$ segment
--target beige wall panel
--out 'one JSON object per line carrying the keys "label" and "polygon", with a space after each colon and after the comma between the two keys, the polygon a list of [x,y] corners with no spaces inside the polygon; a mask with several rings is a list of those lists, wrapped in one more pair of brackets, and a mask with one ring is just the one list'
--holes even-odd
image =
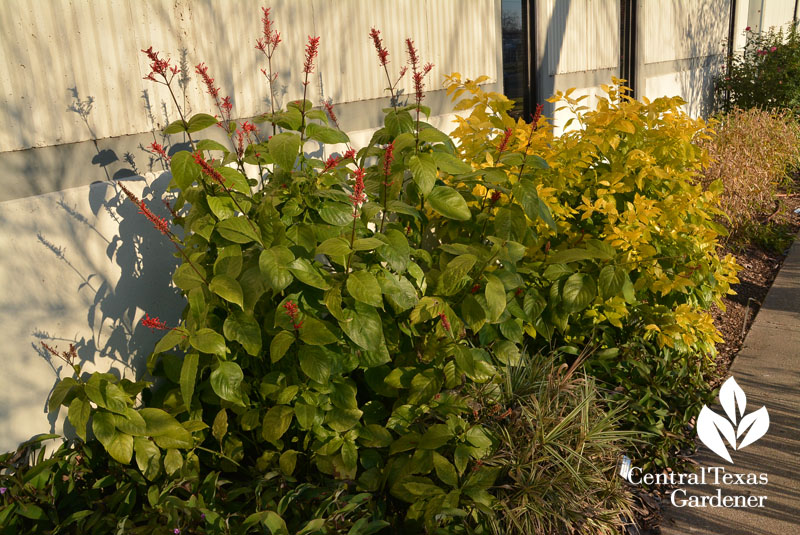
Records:
{"label": "beige wall panel", "polygon": [[619,52],[619,2],[615,0],[576,0],[568,2],[557,0],[548,0],[542,3],[538,14],[547,29],[539,37],[539,50],[543,51],[548,74],[553,75],[617,67]]}
{"label": "beige wall panel", "polygon": [[[267,66],[262,54],[253,47],[261,32],[261,2],[220,0],[202,2],[186,0],[71,0],[32,2],[24,0],[6,0],[0,26],[5,37],[0,42],[0,57],[6,67],[0,74],[0,123],[20,126],[0,131],[0,152],[145,132],[178,118],[171,96],[164,87],[142,79],[149,71],[148,59],[139,51],[150,46],[171,58],[173,66],[182,62],[188,77],[184,92],[176,80],[179,103],[191,112],[213,112],[212,102],[194,71],[194,65],[204,61],[223,94],[232,96],[235,117],[250,117],[264,112],[268,106],[268,92],[260,68]],[[380,29],[390,52],[390,70],[394,77],[406,60],[404,38],[413,38],[423,61],[436,65],[425,82],[428,89],[440,89],[444,75],[456,70],[471,78],[486,73],[496,80],[498,72],[496,27],[499,14],[495,0],[278,0],[271,2],[273,19],[282,39],[274,58],[274,68],[279,74],[276,100],[280,105],[303,96],[303,53],[309,35],[320,35],[320,55],[306,97],[317,105],[323,96],[341,103],[384,97],[386,82],[368,35],[372,25]],[[401,85],[407,95],[413,88],[409,74]]]}
{"label": "beige wall panel", "polygon": [[761,22],[761,29],[766,30],[772,27],[786,29],[786,25],[792,22],[795,6],[795,0],[765,0],[762,7]]}
{"label": "beige wall panel", "polygon": [[709,56],[723,53],[723,41],[727,38],[730,18],[730,0],[682,0],[644,1],[640,0],[639,4],[641,24],[639,35],[642,45],[644,63],[652,63]]}

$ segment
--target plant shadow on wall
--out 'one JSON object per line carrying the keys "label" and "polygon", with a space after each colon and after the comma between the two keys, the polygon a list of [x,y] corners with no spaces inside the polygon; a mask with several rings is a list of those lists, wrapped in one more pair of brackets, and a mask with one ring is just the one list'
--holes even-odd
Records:
{"label": "plant shadow on wall", "polygon": [[[171,274],[178,265],[177,259],[168,254],[168,240],[144,221],[135,206],[130,203],[117,185],[117,181],[124,180],[128,187],[137,190],[143,184],[142,195],[151,210],[161,216],[170,217],[169,197],[165,192],[170,179],[169,173],[161,173],[150,181],[140,177],[133,156],[128,152],[123,158],[132,165],[130,169],[119,169],[112,178],[105,166],[119,159],[113,150],[103,148],[95,137],[90,118],[94,102],[91,96],[81,99],[77,88],[70,88],[73,100],[68,109],[80,115],[90,133],[97,153],[90,163],[102,167],[108,180],[94,182],[88,189],[88,198],[82,200],[64,195],[56,203],[54,215],[69,231],[59,233],[67,243],[48,237],[46,231],[36,231],[36,239],[47,252],[77,277],[75,292],[84,295],[91,294],[86,316],[86,329],[90,334],[69,339],[57,336],[34,326],[32,347],[40,356],[48,361],[56,375],[70,374],[71,370],[64,370],[63,354],[74,352],[74,358],[84,367],[88,362],[101,369],[111,363],[114,375],[140,376],[145,368],[145,359],[157,337],[137,321],[143,310],[159,310],[160,315],[169,320],[177,320],[180,308],[180,294],[171,285]],[[167,167],[160,156],[140,146],[150,157],[147,168],[151,171]],[[107,261],[116,265],[111,274],[109,268],[86,250],[104,248]],[[51,411],[48,415],[52,432],[56,432],[57,416]],[[152,110],[145,94],[146,111],[152,118]],[[74,437],[74,431],[69,425],[65,430],[68,436]]]}

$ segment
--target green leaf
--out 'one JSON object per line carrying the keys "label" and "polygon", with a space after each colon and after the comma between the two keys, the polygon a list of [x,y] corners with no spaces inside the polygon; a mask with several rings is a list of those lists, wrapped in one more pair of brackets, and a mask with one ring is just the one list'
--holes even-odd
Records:
{"label": "green leaf", "polygon": [[86,442],[86,429],[91,413],[91,407],[88,401],[79,397],[75,397],[71,402],[68,411],[68,417],[70,422],[75,429],[78,436]]}
{"label": "green leaf", "polygon": [[527,231],[527,223],[523,212],[517,205],[513,205],[506,207],[501,207],[497,212],[493,223],[495,236],[504,240],[515,241],[522,241]]}
{"label": "green leaf", "polygon": [[291,407],[283,405],[277,405],[268,410],[264,417],[262,427],[262,435],[265,440],[274,443],[282,437],[288,429],[292,421],[294,415],[294,411]]}
{"label": "green leaf", "polygon": [[452,259],[446,266],[439,279],[437,286],[437,293],[443,295],[452,295],[462,288],[463,280],[473,267],[477,261],[477,257],[472,254],[462,254]]}
{"label": "green leaf", "polygon": [[297,460],[298,452],[293,450],[289,450],[282,453],[279,459],[279,465],[281,470],[283,474],[287,476],[291,476],[295,469]]}
{"label": "green leaf", "polygon": [[486,322],[486,313],[484,309],[475,297],[471,295],[465,297],[461,307],[461,316],[465,322],[473,332],[478,332]]}
{"label": "green leaf", "polygon": [[290,172],[292,171],[301,147],[301,140],[299,135],[294,133],[284,132],[274,135],[268,142],[269,153],[277,164],[282,168]]}
{"label": "green leaf", "polygon": [[567,264],[567,263],[593,259],[594,255],[585,249],[578,248],[569,249],[555,252],[548,257],[546,261],[550,264]]}
{"label": "green leaf", "polygon": [[349,143],[349,137],[343,132],[337,129],[315,123],[311,123],[306,125],[305,133],[309,139],[313,139],[324,144],[332,144]]}
{"label": "green leaf", "polygon": [[536,188],[533,182],[527,179],[522,179],[514,186],[513,191],[515,197],[523,209],[525,213],[531,221],[536,222],[540,216],[539,213],[539,199]]}
{"label": "green leaf", "polygon": [[486,276],[488,281],[486,286],[485,293],[489,314],[486,320],[491,323],[496,321],[502,314],[506,307],[506,293],[502,282],[496,275],[488,274]]}
{"label": "green leaf", "polygon": [[154,437],[157,445],[163,448],[191,448],[193,445],[193,440],[190,432],[185,429],[175,418],[163,410],[155,408],[148,408],[139,409],[139,414],[143,417],[147,425],[147,431],[148,435]]}
{"label": "green leaf", "polygon": [[343,311],[344,315],[346,319],[339,321],[340,326],[345,334],[355,343],[362,348],[372,352],[378,350],[383,341],[383,332],[380,314],[374,307],[368,305],[357,301],[355,304],[355,309],[348,309]]}
{"label": "green leaf", "polygon": [[360,409],[348,409],[334,408],[326,413],[325,423],[332,429],[339,433],[345,433],[357,425],[363,413]]}
{"label": "green leaf", "polygon": [[371,448],[389,447],[394,440],[391,433],[387,429],[380,425],[376,424],[368,424],[358,430],[359,439],[364,446]]}
{"label": "green leaf", "polygon": [[164,459],[164,467],[167,474],[171,475],[175,473],[182,468],[183,464],[183,457],[177,449],[171,448],[167,450],[167,453]]}
{"label": "green leaf", "polygon": [[98,411],[93,415],[92,422],[92,429],[96,438],[101,442],[111,457],[121,463],[126,464],[130,462],[133,454],[133,437],[127,434],[116,431],[114,415],[112,413],[104,411]]}
{"label": "green leaf", "polygon": [[411,391],[408,397],[408,403],[413,404],[421,404],[429,401],[436,394],[441,390],[443,381],[435,369],[428,369],[414,376],[411,383]]}
{"label": "green leaf", "polygon": [[123,415],[127,413],[129,397],[116,385],[109,381],[117,379],[107,374],[94,373],[87,382],[84,390],[88,398],[102,408],[104,408],[114,413]]}
{"label": "green leaf", "polygon": [[526,294],[523,301],[523,310],[530,321],[536,320],[544,310],[547,304],[544,298],[535,290],[531,289]]}
{"label": "green leaf", "polygon": [[193,289],[205,285],[205,282],[201,275],[205,276],[205,271],[203,266],[195,265],[194,266],[188,263],[183,263],[174,272],[172,279],[176,286],[185,291],[188,292]]}
{"label": "green leaf", "polygon": [[123,433],[135,436],[144,436],[147,434],[146,423],[138,411],[129,407],[126,415],[115,414],[114,419],[116,428]]}
{"label": "green leaf", "polygon": [[224,153],[230,152],[228,148],[216,141],[208,139],[204,139],[197,142],[196,145],[197,150],[202,151],[209,151],[213,150],[220,151]]}
{"label": "green leaf", "polygon": [[189,339],[190,345],[200,352],[225,356],[227,352],[227,348],[223,336],[209,328],[203,328],[192,334]]}
{"label": "green leaf", "polygon": [[261,350],[262,344],[261,330],[259,324],[251,314],[241,311],[236,310],[229,314],[224,323],[223,328],[223,333],[228,340],[239,342],[250,355],[257,356]]}
{"label": "green leaf", "polygon": [[247,244],[254,241],[262,245],[262,241],[259,230],[251,225],[250,221],[243,217],[233,217],[220,222],[215,225],[215,230],[225,239],[235,243],[243,244]]}
{"label": "green leaf", "polygon": [[[222,166],[216,169],[225,180],[225,185],[229,188],[248,195],[251,195],[251,190],[246,178],[240,171],[226,166]],[[249,211],[249,203],[244,203],[240,200],[239,202],[245,212]]]}
{"label": "green leaf", "polygon": [[378,253],[382,259],[388,263],[392,270],[398,273],[403,273],[406,269],[410,259],[411,249],[405,235],[401,232],[395,229],[390,229],[383,235],[387,241],[387,245],[379,249]]}
{"label": "green leaf", "polygon": [[353,251],[363,251],[372,250],[385,245],[385,243],[379,239],[369,237],[371,238],[362,238],[354,240],[353,245]]}
{"label": "green leaf", "polygon": [[345,256],[349,255],[351,251],[349,243],[347,240],[341,237],[333,237],[335,238],[330,238],[322,242],[316,249],[315,254],[323,254],[331,256]]}
{"label": "green leaf", "polygon": [[573,274],[575,270],[569,267],[565,264],[551,264],[544,270],[543,276],[549,280],[554,281],[558,280],[565,276]]}
{"label": "green leaf", "polygon": [[148,439],[141,437],[134,437],[134,447],[136,458],[136,462],[139,469],[148,480],[152,480],[156,478],[161,470],[161,451],[155,443]]}
{"label": "green leaf", "polygon": [[170,350],[183,341],[186,337],[185,332],[177,329],[167,331],[166,333],[156,345],[153,351],[155,353],[161,353]]}
{"label": "green leaf", "polygon": [[315,347],[306,346],[302,346],[299,352],[299,361],[301,370],[312,380],[323,384],[327,382],[330,377],[331,371],[331,363],[329,362],[326,354]]}
{"label": "green leaf", "polygon": [[241,308],[243,308],[243,296],[241,287],[235,279],[226,275],[221,274],[214,277],[210,283],[209,288],[210,291],[218,295],[227,301],[237,305]]}
{"label": "green leaf", "polygon": [[459,486],[458,475],[454,466],[442,455],[434,451],[433,456],[433,464],[438,478],[443,482],[451,487],[456,488]]}
{"label": "green leaf", "polygon": [[217,258],[214,264],[213,271],[215,275],[226,275],[234,278],[238,277],[241,272],[243,261],[241,246],[234,244],[229,246],[219,248]]}
{"label": "green leaf", "polygon": [[58,381],[51,394],[48,405],[48,411],[51,412],[57,411],[62,403],[73,387],[77,386],[78,382],[74,379],[70,377],[66,377]]}
{"label": "green leaf", "polygon": [[338,342],[339,338],[328,327],[329,323],[321,321],[311,316],[306,316],[301,327],[299,332],[301,340],[307,344],[314,345],[326,345]]}
{"label": "green leaf", "polygon": [[295,335],[288,331],[283,330],[274,336],[270,344],[270,358],[273,363],[277,362],[284,356],[286,352],[295,340]]}
{"label": "green leaf", "polygon": [[[422,129],[419,133],[419,140],[424,142],[433,143],[438,143],[451,144],[452,142],[448,135],[441,131],[433,127],[432,127]],[[398,150],[396,146],[394,150]],[[434,153],[434,158],[435,156],[437,153]]]}
{"label": "green leaf", "polygon": [[322,290],[326,290],[330,288],[330,285],[317,268],[312,265],[306,258],[297,258],[289,264],[288,267],[292,274],[300,281],[308,285]]}
{"label": "green leaf", "polygon": [[293,278],[291,273],[286,266],[294,260],[294,254],[287,248],[283,246],[277,246],[263,251],[259,258],[259,268],[266,279],[270,287],[276,292],[280,292],[292,282]]}
{"label": "green leaf", "polygon": [[421,193],[426,196],[433,190],[437,176],[437,171],[436,164],[431,156],[427,154],[420,154],[409,157],[409,168],[412,174],[412,178],[419,188]]}
{"label": "green leaf", "polygon": [[426,199],[434,210],[447,218],[461,221],[465,221],[471,219],[471,212],[465,200],[458,191],[448,186],[435,186]]}
{"label": "green leaf", "polygon": [[422,436],[419,443],[419,449],[435,450],[449,442],[455,435],[446,424],[435,424],[430,426]]}
{"label": "green leaf", "polygon": [[212,436],[217,439],[220,443],[224,437],[227,433],[228,429],[228,418],[226,409],[223,408],[217,412],[212,425]]}
{"label": "green leaf", "polygon": [[197,371],[199,360],[199,353],[190,353],[185,356],[181,367],[180,382],[180,388],[182,397],[187,411],[190,410],[193,395],[195,387]]}
{"label": "green leaf", "polygon": [[389,272],[383,272],[378,280],[382,292],[392,307],[399,313],[414,307],[418,301],[417,291],[411,282],[404,277],[395,275]]}
{"label": "green leaf", "polygon": [[355,386],[349,382],[345,381],[336,381],[331,384],[332,388],[330,395],[330,400],[334,406],[345,409],[358,409],[358,404],[356,397],[357,392]]}
{"label": "green leaf", "polygon": [[174,121],[164,128],[163,133],[165,135],[173,134],[187,131],[188,127],[187,123],[181,119]]}
{"label": "green leaf", "polygon": [[173,180],[178,187],[182,190],[186,191],[200,175],[200,167],[194,160],[191,153],[186,151],[181,151],[176,153],[171,157],[170,164]]}
{"label": "green leaf", "polygon": [[383,301],[380,286],[375,276],[367,271],[361,270],[350,273],[347,279],[346,287],[354,299],[378,308],[383,308]]}
{"label": "green leaf", "polygon": [[593,278],[589,275],[581,273],[573,273],[566,281],[562,290],[562,299],[566,309],[569,312],[576,312],[584,309],[596,297],[596,287]]}
{"label": "green leaf", "polygon": [[239,365],[234,362],[224,361],[210,374],[210,382],[213,390],[219,397],[225,400],[240,405],[244,404],[241,397],[241,383],[244,377],[243,373]]}
{"label": "green leaf", "polygon": [[558,229],[556,224],[552,216],[550,209],[545,202],[541,199],[538,200],[539,206],[539,214],[542,219],[553,231],[557,231]]}
{"label": "green leaf", "polygon": [[627,275],[624,269],[616,266],[606,265],[600,272],[598,280],[600,293],[604,299],[607,299],[616,296],[622,291]]}
{"label": "green leaf", "polygon": [[318,212],[323,221],[332,225],[341,226],[352,225],[353,221],[353,207],[349,204],[332,201],[324,201]]}
{"label": "green leaf", "polygon": [[472,167],[455,156],[444,152],[433,152],[432,156],[438,169],[443,171],[452,175],[456,175],[468,173],[472,171]]}
{"label": "green leaf", "polygon": [[217,124],[219,121],[214,117],[208,114],[202,113],[198,113],[191,117],[188,122],[188,127],[187,131],[190,133],[196,132]]}

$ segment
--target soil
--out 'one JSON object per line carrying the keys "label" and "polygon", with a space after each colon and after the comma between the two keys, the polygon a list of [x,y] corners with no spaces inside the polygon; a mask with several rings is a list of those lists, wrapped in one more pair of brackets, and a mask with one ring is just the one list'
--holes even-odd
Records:
{"label": "soil", "polygon": [[[733,254],[742,268],[738,275],[740,282],[732,288],[737,294],[728,296],[724,299],[725,309],[714,307],[712,311],[714,322],[724,341],[717,344],[717,369],[710,383],[715,388],[727,377],[728,371],[744,340],[788,252],[788,246],[785,250],[777,251],[757,245],[749,245],[745,247],[725,247],[722,252]],[[659,525],[661,520],[660,507],[665,489],[656,489],[650,493],[634,488],[638,530],[631,532],[643,535],[659,535],[661,531]],[[800,231],[800,213],[800,194],[782,194],[781,200],[784,204],[781,211],[787,234],[795,237]]]}

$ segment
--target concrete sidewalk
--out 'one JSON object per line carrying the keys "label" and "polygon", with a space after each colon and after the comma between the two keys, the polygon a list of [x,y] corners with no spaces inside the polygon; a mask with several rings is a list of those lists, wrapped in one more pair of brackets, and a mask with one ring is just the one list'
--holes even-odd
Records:
{"label": "concrete sidewalk", "polygon": [[[733,362],[730,372],[746,395],[746,415],[766,405],[770,420],[769,430],[761,439],[741,450],[730,452],[733,464],[716,455],[700,442],[697,459],[701,467],[723,467],[727,473],[754,473],[767,475],[769,483],[752,485],[732,484],[684,486],[687,494],[715,496],[720,489],[722,496],[767,496],[763,508],[701,507],[675,507],[669,501],[665,505],[662,535],[708,534],[743,535],[785,535],[800,534],[800,237],[797,238],[762,306],[740,352]],[[724,411],[717,404],[710,409],[722,415]]]}

